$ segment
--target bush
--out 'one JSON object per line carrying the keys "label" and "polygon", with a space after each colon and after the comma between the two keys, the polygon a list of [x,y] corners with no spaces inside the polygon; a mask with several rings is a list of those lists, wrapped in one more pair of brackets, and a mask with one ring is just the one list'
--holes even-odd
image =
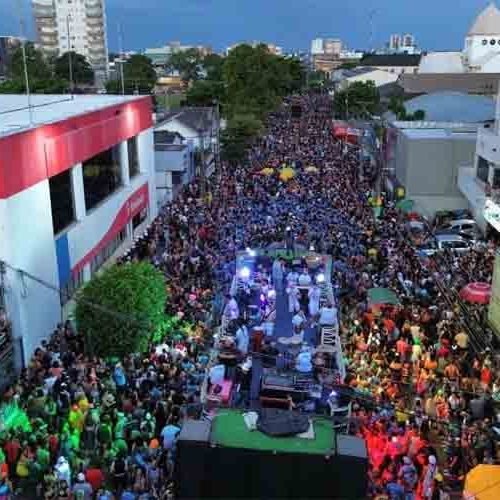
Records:
{"label": "bush", "polygon": [[145,352],[154,335],[157,339],[161,336],[164,319],[165,302],[167,297],[164,276],[149,263],[130,263],[125,265],[115,265],[96,276],[81,289],[77,296],[77,304],[75,314],[78,329],[84,336],[89,352],[102,356],[121,356],[135,352]]}

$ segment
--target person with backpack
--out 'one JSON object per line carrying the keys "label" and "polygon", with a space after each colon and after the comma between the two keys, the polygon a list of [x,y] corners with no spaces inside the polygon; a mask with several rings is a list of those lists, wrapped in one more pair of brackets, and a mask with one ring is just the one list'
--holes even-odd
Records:
{"label": "person with backpack", "polygon": [[126,487],[128,483],[128,465],[127,461],[124,457],[123,454],[119,454],[113,461],[110,468],[110,472],[112,477],[113,489],[116,493],[118,498],[121,493]]}

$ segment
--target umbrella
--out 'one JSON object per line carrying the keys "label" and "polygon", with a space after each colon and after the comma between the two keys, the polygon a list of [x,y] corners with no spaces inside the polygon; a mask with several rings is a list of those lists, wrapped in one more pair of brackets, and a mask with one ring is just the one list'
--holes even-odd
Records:
{"label": "umbrella", "polygon": [[481,282],[473,282],[465,286],[460,292],[460,297],[464,300],[471,303],[488,304],[491,298],[491,285],[487,283]]}
{"label": "umbrella", "polygon": [[311,173],[315,173],[318,172],[318,168],[312,165],[309,166],[305,168],[305,172]]}
{"label": "umbrella", "polygon": [[293,168],[289,167],[285,167],[280,170],[280,175],[279,173],[280,180],[285,181],[285,182],[290,180],[294,178],[295,176],[295,171]]}
{"label": "umbrella", "polygon": [[500,466],[494,465],[481,464],[472,469],[467,475],[466,478],[463,498],[467,500],[495,500],[500,498]]}
{"label": "umbrella", "polygon": [[379,287],[368,289],[368,301],[370,306],[380,305],[381,304],[400,305],[400,302],[395,292],[387,288]]}
{"label": "umbrella", "polygon": [[259,171],[260,174],[265,176],[269,176],[273,174],[274,172],[273,168],[267,167]]}
{"label": "umbrella", "polygon": [[404,199],[397,202],[396,207],[404,213],[408,213],[412,211],[414,203],[414,201],[410,199]]}

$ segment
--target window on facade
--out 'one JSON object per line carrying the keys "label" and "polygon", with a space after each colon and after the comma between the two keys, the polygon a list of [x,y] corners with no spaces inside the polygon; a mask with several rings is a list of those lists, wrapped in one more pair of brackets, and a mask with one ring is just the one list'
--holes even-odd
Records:
{"label": "window on facade", "polygon": [[83,162],[83,176],[85,201],[86,209],[88,210],[92,209],[99,203],[120,187],[121,183],[120,161],[119,146],[117,145],[109,149],[100,153],[93,157]]}
{"label": "window on facade", "polygon": [[78,289],[84,282],[84,271],[82,267],[80,270],[72,274],[69,280],[61,289],[61,304],[63,305],[67,303],[73,297],[75,293]]}
{"label": "window on facade", "polygon": [[146,220],[147,216],[147,208],[144,208],[144,209],[134,216],[132,220],[132,227],[134,231],[138,227]]}
{"label": "window on facade", "polygon": [[68,170],[50,178],[49,183],[51,206],[54,234],[58,233],[70,225],[75,219],[75,214],[70,170]]}
{"label": "window on facade", "polygon": [[126,228],[123,228],[112,241],[107,244],[92,260],[90,265],[91,269],[91,274],[94,275],[103,265],[116,251],[125,240],[126,238]]}
{"label": "window on facade", "polygon": [[486,183],[488,180],[489,164],[490,163],[483,158],[483,157],[479,156],[478,158],[477,173],[477,178]]}
{"label": "window on facade", "polygon": [[127,141],[128,158],[129,168],[129,177],[132,178],[139,173],[139,164],[137,144],[137,137],[133,137]]}

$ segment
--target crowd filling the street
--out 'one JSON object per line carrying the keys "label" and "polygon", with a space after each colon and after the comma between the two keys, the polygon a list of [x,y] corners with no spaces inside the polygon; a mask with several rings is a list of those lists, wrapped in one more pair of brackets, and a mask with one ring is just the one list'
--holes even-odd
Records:
{"label": "crowd filling the street", "polygon": [[[493,338],[486,326],[486,305],[464,303],[459,292],[470,282],[491,283],[496,245],[491,241],[476,241],[467,252],[425,252],[414,240],[409,228],[417,216],[403,211],[381,191],[377,168],[365,168],[359,146],[334,135],[329,96],[311,93],[288,99],[267,120],[265,132],[249,149],[246,160],[238,165],[223,163],[210,178],[188,184],[116,264],[124,267],[135,261],[148,261],[164,274],[169,297],[164,312],[192,323],[190,335],[176,332],[145,352],[131,353],[119,360],[89,356],[84,338],[70,321],[59,325],[47,341],[41,344],[17,381],[3,393],[3,412],[18,424],[0,428],[0,499],[19,498],[120,500],[173,498],[176,480],[177,440],[187,419],[212,419],[219,404],[257,412],[266,402],[259,394],[260,379],[269,367],[309,376],[311,384],[319,386],[319,397],[297,401],[287,393],[285,410],[303,414],[320,414],[333,421],[339,409],[349,408],[343,431],[364,440],[368,452],[367,497],[374,498],[430,500],[463,488],[465,475],[478,464],[500,464],[500,369]],[[338,338],[338,360],[321,346],[329,327]],[[0,331],[8,330],[8,318],[1,312]]]}

